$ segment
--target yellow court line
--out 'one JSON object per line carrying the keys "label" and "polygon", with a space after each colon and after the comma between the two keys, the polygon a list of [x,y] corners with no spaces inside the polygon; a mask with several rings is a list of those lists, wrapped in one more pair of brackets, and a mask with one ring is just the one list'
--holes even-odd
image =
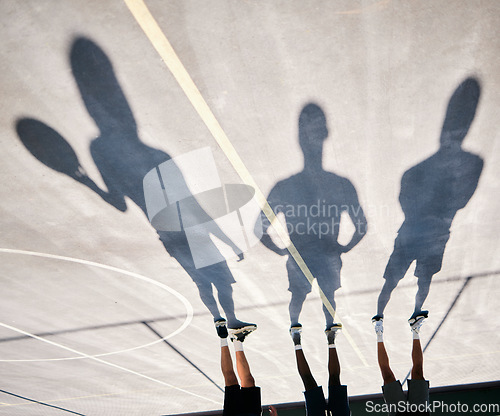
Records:
{"label": "yellow court line", "polygon": [[[266,198],[255,181],[222,128],[171,45],[147,7],[143,0],[123,0],[154,47],[173,75],[191,103],[244,183],[254,188],[257,201],[261,209],[275,229],[282,242],[288,242],[288,250],[310,283],[314,282],[314,277],[294,245],[289,241],[287,232],[279,221],[274,221],[276,217]],[[363,355],[348,331],[344,329],[344,335],[364,365],[369,366]],[[333,317],[335,317],[335,310],[321,289],[318,288],[321,300]]]}

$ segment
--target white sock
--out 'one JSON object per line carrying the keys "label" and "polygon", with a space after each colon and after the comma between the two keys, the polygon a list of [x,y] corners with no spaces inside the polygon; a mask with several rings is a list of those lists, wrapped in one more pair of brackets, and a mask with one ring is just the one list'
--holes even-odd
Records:
{"label": "white sock", "polygon": [[221,349],[222,347],[226,347],[228,346],[228,342],[227,338],[220,338]]}
{"label": "white sock", "polygon": [[420,339],[420,337],[419,333],[418,333],[414,331],[412,331],[413,333],[413,339]]}
{"label": "white sock", "polygon": [[297,344],[294,346],[295,350],[301,350],[302,348],[301,344]]}
{"label": "white sock", "polygon": [[242,342],[238,340],[234,340],[233,342],[235,350],[236,351],[241,351],[245,350],[243,348],[243,344]]}
{"label": "white sock", "polygon": [[381,333],[377,334],[377,342],[383,342],[383,335],[384,334]]}
{"label": "white sock", "polygon": [[333,342],[332,344],[330,344],[329,343],[328,348],[336,348],[336,346]]}

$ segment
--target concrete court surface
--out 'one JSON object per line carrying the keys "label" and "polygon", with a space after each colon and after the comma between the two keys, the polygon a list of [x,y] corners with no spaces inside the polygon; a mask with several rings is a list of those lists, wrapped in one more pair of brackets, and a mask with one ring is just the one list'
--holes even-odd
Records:
{"label": "concrete court surface", "polygon": [[[64,1],[0,0],[1,78],[0,295],[0,415],[164,415],[221,409],[223,380],[219,367],[219,341],[213,329],[212,316],[201,300],[196,285],[179,262],[166,251],[140,206],[128,194],[119,209],[105,198],[109,186],[102,174],[107,159],[96,162],[90,146],[95,139],[120,130],[127,121],[136,141],[173,157],[209,146],[222,183],[244,183],[227,157],[123,0]],[[336,292],[337,311],[346,331],[337,341],[343,380],[352,396],[381,391],[372,323],[383,274],[404,216],[398,199],[403,173],[438,151],[440,134],[450,97],[462,80],[473,76],[481,86],[480,100],[462,149],[483,159],[484,165],[473,195],[453,220],[441,270],[434,277],[425,306],[431,313],[421,335],[425,351],[425,373],[433,387],[498,380],[500,355],[497,315],[500,304],[499,183],[500,163],[498,119],[500,5],[496,0],[468,1],[243,1],[145,0],[150,11],[261,191],[267,196],[276,183],[303,170],[303,156],[298,140],[298,118],[303,106],[314,101],[326,115],[329,136],[324,144],[323,169],[350,180],[368,221],[368,233],[353,250],[342,255],[342,288]],[[245,251],[243,262],[233,258],[226,262],[235,279],[233,298],[238,318],[257,323],[260,328],[244,344],[264,404],[302,401],[302,386],[296,370],[289,328],[286,260],[259,244]],[[413,264],[385,310],[385,340],[396,376],[403,380],[410,369],[411,336],[406,321],[412,312],[416,286]],[[70,55],[79,41],[94,45],[112,65],[107,77],[96,74],[96,88],[119,95],[122,108],[108,108],[109,120],[97,119],[78,84],[87,74]],[[306,299],[301,317],[304,350],[319,384],[327,383],[324,317],[317,291]],[[46,164],[23,144],[19,134],[22,119],[51,133],[57,145],[44,147]],[[339,242],[346,244],[354,227],[343,218]],[[119,139],[108,149],[107,158],[122,154]],[[77,155],[81,175],[69,172]]]}

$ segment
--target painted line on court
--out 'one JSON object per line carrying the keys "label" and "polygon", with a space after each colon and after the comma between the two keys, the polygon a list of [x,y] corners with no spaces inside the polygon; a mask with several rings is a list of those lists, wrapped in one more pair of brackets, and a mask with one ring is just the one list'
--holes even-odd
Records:
{"label": "painted line on court", "polygon": [[[192,305],[183,295],[166,285],[157,281],[139,274],[107,265],[91,261],[69,257],[45,253],[5,248],[0,248],[0,253],[5,253],[31,256],[65,261],[99,268],[123,274],[157,286],[173,295],[182,302],[186,310],[186,317],[182,325],[175,331],[160,339],[154,341],[150,343],[122,350],[94,355],[92,357],[101,357],[128,352],[143,348],[160,343],[177,335],[183,331],[191,324],[194,313]],[[11,360],[4,360],[0,359],[0,362],[34,362],[57,361],[80,359],[87,358],[82,356],[74,357],[43,359]]]}
{"label": "painted line on court", "polygon": [[[287,245],[288,250],[305,276],[312,286],[314,277],[296,248],[289,240],[288,234],[279,221],[275,221],[276,217],[265,196],[255,181],[206,102],[168,40],[147,7],[143,0],[124,0],[130,11],[172,74],[202,120],[245,184],[252,186],[255,190],[256,199],[261,209],[273,226],[281,240]],[[343,332],[349,343],[365,366],[370,366],[348,331],[344,327]],[[318,291],[323,303],[333,317],[335,318],[335,310],[319,286]]]}
{"label": "painted line on court", "polygon": [[[54,403],[67,402],[75,400],[84,400],[104,397],[123,396],[127,395],[143,393],[160,392],[164,392],[168,390],[165,386],[161,387],[135,390],[127,390],[122,392],[112,393],[108,393],[89,395],[69,397],[62,398],[56,399],[49,399],[43,400],[44,402],[54,404]],[[0,403],[0,407],[11,407],[28,406],[34,403]],[[205,385],[196,384],[194,385],[185,385],[184,388],[191,387],[201,387]]]}
{"label": "painted line on court", "polygon": [[80,355],[83,357],[114,368],[128,373],[171,388],[185,393],[220,405],[221,403],[197,394],[170,384],[135,371],[87,354],[61,344],[49,340],[30,333],[23,330],[4,323],[0,322],[0,327],[5,328],[51,345],[71,352],[75,354]]}

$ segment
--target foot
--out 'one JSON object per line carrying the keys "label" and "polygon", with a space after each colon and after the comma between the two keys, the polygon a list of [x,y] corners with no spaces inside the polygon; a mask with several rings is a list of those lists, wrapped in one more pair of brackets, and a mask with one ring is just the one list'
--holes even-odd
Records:
{"label": "foot", "polygon": [[290,330],[290,334],[294,343],[294,345],[300,345],[301,343],[301,339],[302,325],[299,323],[296,324],[291,326],[289,332]]}
{"label": "foot", "polygon": [[220,338],[227,338],[228,336],[227,323],[225,319],[223,318],[221,318],[214,321],[217,333]]}
{"label": "foot", "polygon": [[230,328],[229,332],[231,341],[237,340],[241,342],[243,342],[248,335],[257,329],[257,327],[255,324],[251,324],[237,329]]}
{"label": "foot", "polygon": [[256,324],[242,321],[238,320],[234,321],[231,321],[228,326],[229,330],[236,330],[234,331],[240,330],[243,328],[249,327],[253,327],[256,328],[257,326]]}
{"label": "foot", "polygon": [[334,344],[337,333],[339,331],[343,328],[341,323],[332,323],[331,325],[327,326],[326,330],[325,328],[325,333],[327,337],[328,343],[329,344]]}
{"label": "foot", "polygon": [[417,312],[414,312],[408,321],[412,332],[419,334],[420,329],[424,322],[424,321],[428,316],[428,311],[421,311]]}
{"label": "foot", "polygon": [[372,318],[372,322],[374,325],[374,329],[377,336],[381,337],[383,333],[383,317],[380,315],[376,315]]}

